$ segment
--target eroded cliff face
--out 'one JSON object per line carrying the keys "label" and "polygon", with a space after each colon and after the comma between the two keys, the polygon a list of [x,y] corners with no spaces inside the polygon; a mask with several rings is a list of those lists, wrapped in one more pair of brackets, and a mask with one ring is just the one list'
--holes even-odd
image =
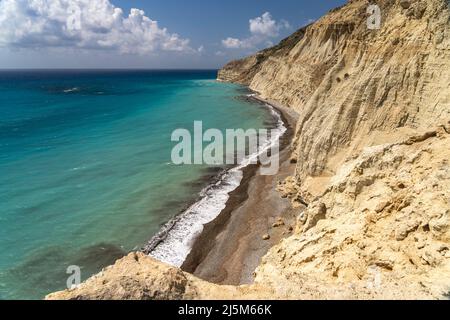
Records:
{"label": "eroded cliff face", "polygon": [[[300,115],[296,134],[292,145],[293,161],[297,162],[296,175],[279,184],[281,195],[290,198],[294,207],[299,207],[295,233],[270,250],[256,271],[254,285],[237,287],[221,286],[208,283],[139,254],[132,254],[76,289],[51,295],[51,299],[370,299],[443,299],[450,295],[450,25],[449,4],[447,0],[374,0],[381,7],[382,25],[381,30],[369,30],[366,25],[368,1],[355,0],[333,11],[315,23],[299,31],[276,46],[248,58],[230,63],[219,72],[219,79],[247,84],[264,98],[276,101],[296,110]],[[309,207],[303,207],[304,199]]]}
{"label": "eroded cliff face", "polygon": [[448,4],[447,0],[386,0],[374,1],[381,7],[382,27],[378,30],[370,30],[367,26],[367,11],[370,1],[350,1],[347,5],[332,12],[284,41],[287,44],[266,50],[246,59],[228,64],[219,72],[219,79],[247,84],[252,89],[260,93],[262,97],[278,101],[298,111],[300,115],[294,146],[294,160],[299,161],[296,179],[300,182],[308,176],[333,175],[341,162],[331,156],[341,153],[341,160],[359,151],[373,140],[373,144],[380,143],[377,132],[406,128],[428,127],[450,120],[450,34]]}
{"label": "eroded cliff face", "polygon": [[[450,291],[450,126],[421,132],[397,142],[365,148],[357,158],[349,160],[342,165],[323,193],[310,203],[307,209],[298,216],[296,234],[284,240],[267,254],[257,272],[256,281],[281,290],[293,290],[292,295],[296,294],[288,283],[311,283],[312,279],[317,279],[322,283],[361,287],[359,294],[368,290],[376,297],[387,298],[403,298],[408,295],[412,298],[440,298]],[[349,293],[342,290],[346,298]]]}

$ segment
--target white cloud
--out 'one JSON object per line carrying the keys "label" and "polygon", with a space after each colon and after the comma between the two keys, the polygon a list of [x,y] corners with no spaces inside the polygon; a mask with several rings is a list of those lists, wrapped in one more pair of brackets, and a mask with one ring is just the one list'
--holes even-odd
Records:
{"label": "white cloud", "polygon": [[283,26],[282,24],[278,24],[275,20],[273,20],[269,12],[265,12],[261,17],[258,17],[254,19],[250,19],[249,23],[250,25],[250,30],[252,34],[258,34],[269,37],[274,37],[278,36],[278,32]]}
{"label": "white cloud", "polygon": [[221,57],[225,56],[227,54],[225,52],[218,50],[220,51],[216,51],[215,55]]}
{"label": "white cloud", "polygon": [[242,41],[238,39],[229,37],[228,39],[222,40],[222,43],[226,48],[233,49],[248,47],[246,46],[250,43],[245,42],[247,41]]}
{"label": "white cloud", "polygon": [[280,31],[291,28],[288,22],[284,20],[278,22],[274,20],[269,12],[265,12],[262,16],[249,20],[249,28],[251,36],[245,39],[240,39],[229,37],[221,42],[223,46],[228,49],[246,49],[253,48],[260,44],[265,43],[271,43],[269,39],[279,36]]}
{"label": "white cloud", "polygon": [[140,54],[146,54],[158,51],[197,52],[189,46],[189,39],[181,38],[177,33],[171,33],[165,28],[161,28],[158,23],[145,15],[144,11],[132,8],[127,16],[121,8],[116,7],[107,0],[0,0],[0,46],[20,48],[36,48],[63,47],[83,49],[91,49],[114,50],[121,53]]}

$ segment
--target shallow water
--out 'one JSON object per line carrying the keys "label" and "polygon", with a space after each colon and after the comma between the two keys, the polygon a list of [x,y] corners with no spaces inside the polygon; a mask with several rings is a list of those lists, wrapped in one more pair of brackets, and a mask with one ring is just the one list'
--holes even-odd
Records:
{"label": "shallow water", "polygon": [[175,144],[169,140],[174,129],[181,128],[192,130],[194,120],[202,120],[205,129],[212,128],[264,128],[271,122],[272,116],[265,107],[237,98],[247,92],[240,86],[215,82],[216,71],[37,71],[31,72],[0,72],[0,79],[0,225],[0,299],[40,299],[47,293],[65,288],[68,265],[81,266],[83,280],[132,250],[140,248],[168,222],[196,200],[215,172],[205,166],[177,166],[170,164],[171,150]]}

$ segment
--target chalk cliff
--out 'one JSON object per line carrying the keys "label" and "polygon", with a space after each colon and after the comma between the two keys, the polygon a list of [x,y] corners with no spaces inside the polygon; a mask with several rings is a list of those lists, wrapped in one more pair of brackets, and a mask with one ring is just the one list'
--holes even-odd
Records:
{"label": "chalk cliff", "polygon": [[344,7],[334,10],[313,24],[299,31],[276,47],[261,52],[248,58],[230,63],[219,72],[219,79],[238,82],[248,85],[263,97],[280,102],[298,111],[300,116],[295,143],[295,158],[298,162],[297,180],[301,180],[310,175],[334,174],[340,163],[332,156],[340,154],[342,159],[366,145],[378,143],[379,131],[399,131],[403,128],[413,128],[428,127],[446,121],[450,118],[450,92],[448,88],[450,81],[450,34],[448,4],[446,0],[407,1],[381,0],[375,2],[381,7],[382,25],[380,30],[370,30],[367,26],[367,11],[370,1],[351,1]]}
{"label": "chalk cliff", "polygon": [[[50,295],[49,299],[178,299],[231,298],[254,299],[263,298],[362,299],[366,298],[397,299],[441,299],[450,293],[450,16],[448,0],[353,0],[344,6],[333,10],[318,21],[298,31],[278,45],[241,60],[229,63],[219,73],[219,79],[247,85],[266,99],[275,101],[296,110],[300,116],[292,145],[292,161],[296,163],[296,174],[285,181],[280,181],[279,190],[283,196],[291,199],[293,207],[299,211],[295,233],[270,250],[255,273],[255,284],[241,287],[217,286],[138,254],[131,254],[75,290]],[[367,27],[368,7],[375,2],[380,7],[382,18],[381,28],[373,31]]]}

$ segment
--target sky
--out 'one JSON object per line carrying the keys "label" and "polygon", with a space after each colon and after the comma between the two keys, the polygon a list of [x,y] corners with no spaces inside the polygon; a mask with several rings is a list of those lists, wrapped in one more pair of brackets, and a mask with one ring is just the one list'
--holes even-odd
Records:
{"label": "sky", "polygon": [[0,69],[35,68],[131,68],[160,69],[218,69],[228,61],[248,55],[266,47],[272,46],[301,27],[316,20],[333,8],[345,4],[344,0],[138,0],[0,0]]}

